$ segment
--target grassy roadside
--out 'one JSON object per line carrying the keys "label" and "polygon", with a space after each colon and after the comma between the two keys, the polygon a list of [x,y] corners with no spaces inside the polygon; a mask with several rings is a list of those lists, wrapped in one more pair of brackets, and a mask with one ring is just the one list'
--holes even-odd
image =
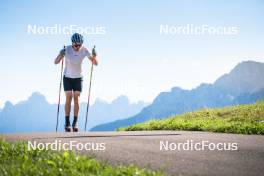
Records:
{"label": "grassy roadside", "polygon": [[173,116],[169,118],[158,120],[152,120],[142,123],[136,124],[128,127],[117,129],[120,131],[125,131],[148,130],[179,130],[202,131],[221,132],[226,133],[249,134],[264,134],[264,102],[262,101],[253,104],[247,104],[243,105],[231,106],[223,108],[205,109],[200,110],[193,112],[186,113],[179,115]]}
{"label": "grassy roadside", "polygon": [[66,151],[60,152],[48,150],[28,150],[26,143],[19,142],[13,143],[6,142],[0,139],[0,176],[21,176],[40,175],[47,176],[45,175],[54,176],[83,176],[90,175],[94,176],[98,175],[103,176],[161,176],[162,174],[153,171],[142,169],[132,166],[126,166],[113,167],[107,164],[103,163],[91,158],[84,156],[76,155],[75,153]]}

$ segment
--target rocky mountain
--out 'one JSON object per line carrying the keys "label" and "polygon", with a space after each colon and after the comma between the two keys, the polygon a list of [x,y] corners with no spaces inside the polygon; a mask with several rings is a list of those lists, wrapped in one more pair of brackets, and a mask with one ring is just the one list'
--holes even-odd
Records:
{"label": "rocky mountain", "polygon": [[[57,106],[56,104],[50,104],[46,100],[45,96],[35,91],[26,101],[22,101],[14,105],[8,101],[5,103],[4,107],[0,113],[0,132],[18,132],[41,131],[55,131],[56,120]],[[128,98],[125,96],[118,97],[110,103],[103,100],[97,99],[91,107],[90,106],[89,116],[87,124],[87,130],[96,125],[131,116],[141,111],[144,106],[147,104],[143,102],[134,103],[130,103]],[[86,108],[86,103],[81,103],[80,108],[79,120],[78,121],[80,130],[84,129],[85,118]],[[60,109],[59,126],[59,130],[63,131],[64,121],[64,105],[60,105]]]}
{"label": "rocky mountain", "polygon": [[245,61],[247,62],[242,62],[237,65],[230,73],[224,75],[219,78],[214,82],[214,86],[223,90],[227,91],[231,94],[236,96],[242,93],[251,93],[259,91],[264,88],[264,63],[262,63],[251,61]]}

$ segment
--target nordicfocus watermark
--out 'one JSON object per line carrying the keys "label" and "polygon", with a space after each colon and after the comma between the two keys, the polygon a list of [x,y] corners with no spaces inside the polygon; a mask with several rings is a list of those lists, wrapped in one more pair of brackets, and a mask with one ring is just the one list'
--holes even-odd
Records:
{"label": "nordicfocus watermark", "polygon": [[106,149],[106,145],[105,143],[89,142],[83,143],[72,140],[68,142],[63,142],[60,140],[55,140],[52,142],[46,142],[28,141],[27,146],[29,151],[30,150],[67,150],[65,151],[72,150],[79,150],[79,151],[84,150],[91,151],[89,150],[96,151],[105,151]]}
{"label": "nordicfocus watermark", "polygon": [[192,24],[182,25],[176,26],[178,25],[165,25],[161,24],[159,29],[160,33],[160,35],[190,35],[199,36],[203,35],[214,36],[233,36],[238,35],[239,31],[239,28],[236,26],[212,26],[204,24],[205,25],[196,25]]}
{"label": "nordicfocus watermark", "polygon": [[30,35],[68,35],[74,33],[80,33],[86,35],[105,35],[106,33],[106,27],[104,26],[85,26],[71,25],[67,25],[55,24],[51,26],[50,26],[32,25],[28,24],[27,27],[27,34]]}
{"label": "nordicfocus watermark", "polygon": [[208,141],[202,141],[196,142],[192,140],[188,140],[185,142],[180,142],[178,143],[166,141],[160,141],[160,150],[163,151],[202,151],[207,150],[212,151],[216,150],[221,151],[234,151],[238,150],[238,144],[236,143],[215,143]]}

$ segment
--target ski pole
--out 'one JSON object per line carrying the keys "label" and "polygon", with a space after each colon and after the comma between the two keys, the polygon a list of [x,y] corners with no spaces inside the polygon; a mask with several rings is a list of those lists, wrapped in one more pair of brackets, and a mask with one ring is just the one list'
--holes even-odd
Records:
{"label": "ski pole", "polygon": [[[61,91],[62,79],[62,75],[64,62],[64,58],[62,58],[61,69],[60,79],[59,92],[59,97],[58,101],[57,114],[56,128],[56,132],[57,132],[58,124],[59,113],[60,107],[60,103]],[[65,45],[64,48],[65,50]]]}
{"label": "ski pole", "polygon": [[[88,99],[86,113],[85,128],[85,132],[86,130],[87,122],[89,111],[90,98],[91,86],[92,80],[93,66],[93,61],[92,63],[90,75],[89,89],[88,94]],[[96,56],[95,48],[95,44],[94,47],[92,51],[92,55],[95,56]]]}

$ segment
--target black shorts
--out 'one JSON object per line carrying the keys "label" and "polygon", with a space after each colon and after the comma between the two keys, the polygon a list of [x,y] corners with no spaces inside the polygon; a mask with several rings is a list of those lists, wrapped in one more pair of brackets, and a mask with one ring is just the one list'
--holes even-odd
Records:
{"label": "black shorts", "polygon": [[82,89],[82,83],[83,79],[81,78],[69,78],[64,76],[63,79],[64,92],[65,91],[80,91],[81,93]]}

